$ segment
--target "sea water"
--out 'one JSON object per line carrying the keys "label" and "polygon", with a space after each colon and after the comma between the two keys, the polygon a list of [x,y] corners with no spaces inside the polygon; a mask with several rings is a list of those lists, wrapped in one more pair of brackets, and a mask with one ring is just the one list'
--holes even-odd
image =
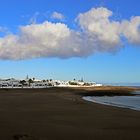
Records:
{"label": "sea water", "polygon": [[102,104],[107,105],[115,106],[120,107],[127,108],[140,111],[140,94],[140,90],[139,92],[135,92],[138,94],[139,94],[139,95],[133,96],[110,96],[112,97],[108,96],[99,96],[101,97],[97,96],[91,96],[83,97],[84,100],[93,102]]}

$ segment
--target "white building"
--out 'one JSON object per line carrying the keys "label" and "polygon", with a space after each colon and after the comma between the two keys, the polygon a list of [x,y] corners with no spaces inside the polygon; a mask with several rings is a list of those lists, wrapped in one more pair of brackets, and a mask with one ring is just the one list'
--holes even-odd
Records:
{"label": "white building", "polygon": [[[0,79],[0,88],[21,88],[19,87],[26,88],[40,88],[55,87],[83,87],[81,86],[87,87],[85,86],[89,87],[89,86],[93,87],[102,86],[102,84],[98,84],[94,82],[88,82],[80,81],[72,80],[74,81],[69,81],[53,80],[41,80],[33,78],[30,83],[29,80],[31,79],[27,78],[24,80],[17,80],[13,78],[9,78],[11,79]],[[23,85],[21,81],[25,81],[25,82]]]}

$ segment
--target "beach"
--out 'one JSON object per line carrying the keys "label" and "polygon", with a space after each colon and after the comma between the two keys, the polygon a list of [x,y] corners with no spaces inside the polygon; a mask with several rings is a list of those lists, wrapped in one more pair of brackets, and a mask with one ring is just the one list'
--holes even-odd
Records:
{"label": "beach", "polygon": [[121,87],[98,87],[94,88],[57,88],[35,89],[0,89],[0,140],[140,140],[140,111],[135,111],[130,109],[126,109],[122,108],[103,105],[86,101],[81,98],[84,96],[88,96],[94,94],[107,94],[111,96],[119,94],[126,95],[130,96],[130,92],[135,91],[137,88]]}

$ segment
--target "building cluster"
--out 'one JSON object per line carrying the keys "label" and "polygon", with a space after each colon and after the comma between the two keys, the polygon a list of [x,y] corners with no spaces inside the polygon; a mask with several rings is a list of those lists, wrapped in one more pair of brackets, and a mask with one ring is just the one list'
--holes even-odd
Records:
{"label": "building cluster", "polygon": [[0,79],[0,88],[40,88],[55,87],[73,87],[88,86],[102,86],[102,84],[98,84],[94,82],[85,82],[82,80],[78,80],[78,81],[74,79],[75,80],[69,81],[53,80],[52,79],[44,80],[40,80],[33,78],[29,78],[27,77],[26,79],[22,80],[18,80],[13,78],[7,79]]}

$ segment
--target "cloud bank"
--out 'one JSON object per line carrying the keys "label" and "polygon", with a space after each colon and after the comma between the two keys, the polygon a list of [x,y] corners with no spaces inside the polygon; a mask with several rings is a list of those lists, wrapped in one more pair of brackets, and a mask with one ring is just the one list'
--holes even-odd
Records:
{"label": "cloud bank", "polygon": [[72,57],[86,57],[93,54],[98,53],[111,52],[115,52],[120,49],[123,45],[123,41],[122,37],[127,39],[128,43],[140,45],[140,16],[133,17],[129,20],[122,19],[122,21],[116,21],[111,19],[113,12],[108,9],[103,7],[93,8],[85,13],[81,13],[76,17],[80,30],[74,30],[70,28],[64,23],[54,23],[47,21],[40,23],[35,23],[28,25],[19,27],[19,34],[12,34],[12,33],[0,38],[0,59],[11,60],[18,60],[34,58],[47,57],[69,58]]}

